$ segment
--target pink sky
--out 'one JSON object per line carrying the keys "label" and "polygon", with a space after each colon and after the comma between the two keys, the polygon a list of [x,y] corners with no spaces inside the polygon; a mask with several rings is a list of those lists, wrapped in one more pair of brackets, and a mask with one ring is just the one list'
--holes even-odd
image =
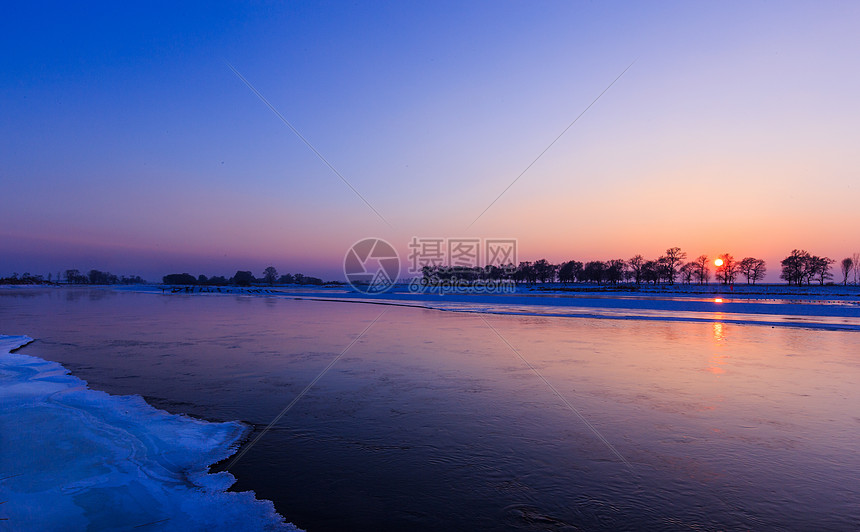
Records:
{"label": "pink sky", "polygon": [[[0,162],[4,207],[0,213],[0,274],[98,268],[157,279],[170,272],[223,274],[275,265],[279,270],[339,279],[345,249],[361,238],[375,236],[389,240],[404,254],[412,236],[517,237],[521,260],[602,260],[642,254],[654,259],[668,247],[679,246],[690,255],[728,253],[766,259],[770,281],[777,281],[778,261],[796,247],[839,260],[860,250],[858,227],[860,87],[859,7],[855,4],[644,4],[620,10],[607,5],[543,4],[540,9],[514,4],[476,4],[451,11],[427,6],[398,9],[355,6],[324,13],[305,6],[208,12],[194,21],[166,12],[119,14],[113,26],[76,12],[47,17],[22,7],[15,27],[4,33],[2,143]],[[223,63],[226,58],[389,223],[385,224]],[[635,59],[635,64],[470,228],[469,224]]]}

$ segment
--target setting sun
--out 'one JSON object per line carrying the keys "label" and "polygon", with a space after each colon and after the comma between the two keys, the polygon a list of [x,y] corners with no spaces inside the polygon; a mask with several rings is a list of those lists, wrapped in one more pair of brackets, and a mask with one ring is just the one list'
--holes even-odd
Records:
{"label": "setting sun", "polygon": [[714,262],[715,266],[719,267],[723,265],[723,260],[719,258],[717,258]]}

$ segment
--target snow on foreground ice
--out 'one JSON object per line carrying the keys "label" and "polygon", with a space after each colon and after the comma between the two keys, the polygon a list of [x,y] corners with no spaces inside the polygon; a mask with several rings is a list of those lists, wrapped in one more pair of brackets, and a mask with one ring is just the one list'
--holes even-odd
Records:
{"label": "snow on foreground ice", "polygon": [[32,341],[28,336],[0,336],[0,524],[15,530],[273,530],[297,530],[293,525],[285,523],[270,501],[256,500],[254,492],[226,492],[236,479],[227,472],[207,474],[208,466],[233,454],[248,428],[239,422],[212,423],[155,409],[138,396],[114,396],[87,388],[86,382],[73,376],[62,365],[11,351]]}

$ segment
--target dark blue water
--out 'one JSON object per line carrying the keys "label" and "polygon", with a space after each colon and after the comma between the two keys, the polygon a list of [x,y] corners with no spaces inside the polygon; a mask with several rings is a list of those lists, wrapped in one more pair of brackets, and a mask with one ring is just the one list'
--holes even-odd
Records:
{"label": "dark blue water", "polygon": [[[860,391],[860,336],[856,332],[796,329],[753,325],[474,315],[408,308],[257,297],[153,295],[93,290],[9,290],[0,292],[0,332],[38,338],[22,352],[61,362],[94,388],[117,394],[140,394],[157,407],[214,420],[242,420],[262,430],[334,359],[343,353],[331,370],[230,469],[239,479],[235,488],[272,500],[287,519],[309,530],[387,530],[844,529],[860,529]],[[343,354],[345,348],[376,319],[368,331]]]}

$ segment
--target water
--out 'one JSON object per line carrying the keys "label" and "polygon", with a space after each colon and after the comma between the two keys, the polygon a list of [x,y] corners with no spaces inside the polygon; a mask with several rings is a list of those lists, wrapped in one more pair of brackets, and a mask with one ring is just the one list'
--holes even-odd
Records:
{"label": "water", "polygon": [[[860,391],[860,336],[854,331],[815,330],[715,322],[636,321],[532,316],[483,315],[378,305],[239,296],[191,296],[124,293],[101,290],[13,290],[0,292],[0,333],[29,335],[39,340],[21,351],[62,363],[94,388],[117,394],[139,394],[159,408],[218,421],[240,419],[262,429],[374,320],[378,319],[304,398],[229,470],[240,479],[234,489],[256,491],[258,497],[270,499],[287,519],[308,530],[421,530],[770,529],[860,529],[860,496]],[[579,414],[562,402],[523,359],[535,368]]]}

